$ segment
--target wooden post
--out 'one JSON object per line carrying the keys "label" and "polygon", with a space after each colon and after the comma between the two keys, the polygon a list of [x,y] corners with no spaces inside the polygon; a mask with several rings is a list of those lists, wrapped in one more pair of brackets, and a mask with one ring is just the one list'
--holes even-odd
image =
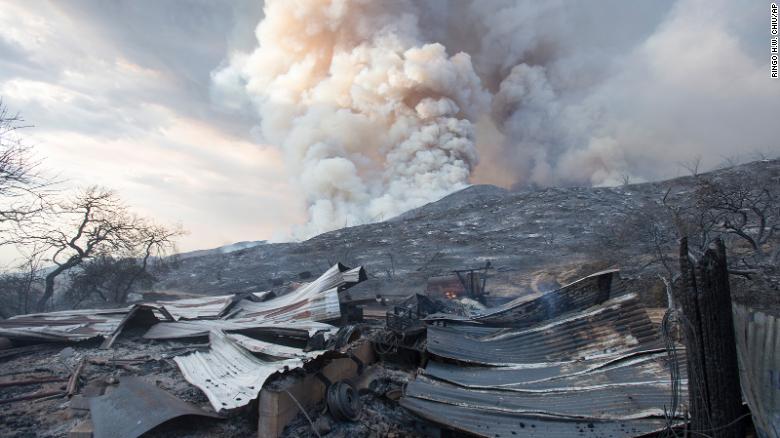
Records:
{"label": "wooden post", "polygon": [[693,265],[689,259],[687,239],[683,238],[680,243],[681,292],[680,299],[684,314],[689,323],[686,340],[689,380],[689,398],[692,430],[716,438],[744,437],[744,423],[736,421],[742,413],[742,406],[730,290],[724,243],[719,239],[707,249],[702,259]]}

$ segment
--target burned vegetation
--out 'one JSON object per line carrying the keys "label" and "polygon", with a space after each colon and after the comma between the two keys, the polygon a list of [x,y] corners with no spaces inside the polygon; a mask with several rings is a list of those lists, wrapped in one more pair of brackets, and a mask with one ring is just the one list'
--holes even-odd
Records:
{"label": "burned vegetation", "polygon": [[[0,323],[1,436],[134,437],[138,436],[383,437],[521,436],[540,437],[736,436],[777,434],[778,292],[776,268],[780,251],[779,161],[766,161],[660,182],[609,188],[566,188],[513,192],[477,185],[387,221],[330,232],[300,243],[244,245],[238,250],[180,254],[147,278],[132,267],[103,270],[117,260],[93,257],[74,273],[57,311],[33,314],[29,297]],[[141,251],[132,259],[141,264],[147,252]]]}

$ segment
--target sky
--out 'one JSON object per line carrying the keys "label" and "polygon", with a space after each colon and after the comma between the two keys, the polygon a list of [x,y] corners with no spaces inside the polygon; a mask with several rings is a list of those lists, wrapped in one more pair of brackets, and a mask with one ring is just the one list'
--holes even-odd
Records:
{"label": "sky", "polygon": [[262,13],[262,5],[254,1],[213,2],[208,0],[124,1],[0,1],[0,6],[0,95],[10,111],[18,111],[30,126],[21,133],[44,161],[43,166],[70,188],[98,184],[115,189],[134,210],[164,223],[180,224],[190,233],[179,240],[179,250],[208,248],[244,240],[258,240],[283,236],[293,224],[305,220],[302,203],[297,202],[278,149],[252,139],[253,119],[221,110],[210,98],[210,72],[220,65],[229,48],[252,42],[252,31]]}
{"label": "sky", "polygon": [[304,238],[336,227],[386,218],[472,183],[491,183],[509,187],[618,184],[627,178],[635,182],[678,176],[686,172],[680,163],[703,156],[703,170],[728,160],[743,161],[780,154],[776,119],[780,108],[780,82],[769,79],[769,1],[661,0],[651,2],[532,0],[401,0],[370,2],[362,0],[273,0],[265,6],[258,0],[0,0],[0,97],[11,111],[18,111],[30,126],[22,135],[65,188],[98,184],[114,189],[136,211],[163,223],[179,224],[190,233],[179,240],[179,251],[209,248],[247,240],[283,240]]}

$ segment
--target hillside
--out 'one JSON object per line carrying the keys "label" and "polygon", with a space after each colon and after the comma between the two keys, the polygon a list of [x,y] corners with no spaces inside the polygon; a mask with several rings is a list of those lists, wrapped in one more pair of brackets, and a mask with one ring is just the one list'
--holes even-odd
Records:
{"label": "hillside", "polygon": [[780,160],[764,160],[700,175],[682,177],[666,181],[607,188],[571,187],[511,192],[494,186],[475,185],[386,221],[331,231],[302,242],[263,244],[227,253],[207,252],[182,259],[176,268],[165,274],[154,288],[158,291],[209,295],[270,289],[284,282],[297,281],[308,273],[317,275],[337,261],[366,267],[371,279],[349,292],[356,298],[370,298],[380,295],[389,298],[402,297],[424,289],[427,278],[458,269],[482,267],[488,259],[493,265],[487,287],[494,298],[517,295],[534,288],[568,281],[581,275],[608,267],[620,267],[625,278],[649,281],[644,298],[654,303],[663,297],[657,278],[658,266],[647,266],[647,251],[631,241],[622,242],[618,248],[606,249],[605,240],[628,216],[641,217],[647,211],[658,209],[668,189],[670,202],[679,205],[690,203],[691,192],[699,178],[723,180],[749,174],[775,184],[780,176]]}

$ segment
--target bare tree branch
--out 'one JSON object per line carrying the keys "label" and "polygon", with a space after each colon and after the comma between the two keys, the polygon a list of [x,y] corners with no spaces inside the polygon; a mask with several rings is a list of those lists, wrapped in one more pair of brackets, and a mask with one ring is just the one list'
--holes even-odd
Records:
{"label": "bare tree branch", "polygon": [[13,232],[14,228],[23,222],[43,213],[47,206],[46,199],[54,182],[43,175],[40,169],[40,162],[33,157],[31,148],[23,143],[17,132],[29,126],[23,124],[23,119],[17,114],[11,114],[0,98],[0,245],[16,243]]}
{"label": "bare tree branch", "polygon": [[[137,280],[146,273],[151,258],[163,254],[168,247],[172,247],[174,238],[183,232],[178,228],[172,230],[152,223],[148,220],[132,214],[114,192],[104,188],[94,186],[85,189],[73,197],[54,204],[49,215],[43,220],[25,227],[22,240],[45,247],[54,268],[44,278],[44,292],[35,306],[42,312],[54,293],[57,278],[74,268],[96,258],[107,260],[140,260],[137,266],[127,268],[129,273],[118,288],[113,288],[111,300],[120,303],[124,302]],[[91,288],[94,292],[100,288]]]}

